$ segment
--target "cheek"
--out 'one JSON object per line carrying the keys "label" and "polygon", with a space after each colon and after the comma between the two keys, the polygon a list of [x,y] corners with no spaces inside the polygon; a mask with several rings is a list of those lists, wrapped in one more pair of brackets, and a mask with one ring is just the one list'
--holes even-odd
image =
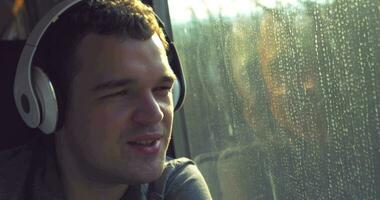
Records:
{"label": "cheek", "polygon": [[88,121],[88,129],[96,135],[97,139],[101,139],[108,140],[117,137],[128,122],[128,111],[121,109],[117,109],[113,107],[98,107],[89,112],[87,117]]}
{"label": "cheek", "polygon": [[78,108],[79,114],[72,117],[71,122],[72,120],[71,132],[73,133],[73,137],[76,143],[80,143],[80,146],[84,147],[83,151],[90,151],[97,154],[102,154],[102,152],[111,150],[112,148],[116,148],[116,144],[120,142],[120,138],[122,130],[125,125],[125,112],[122,110],[113,109],[109,107],[95,106],[97,107],[82,106],[82,108]]}
{"label": "cheek", "polygon": [[163,126],[165,126],[165,127],[168,131],[169,134],[171,134],[173,121],[173,114],[171,113],[166,117],[164,117],[163,124],[164,122]]}
{"label": "cheek", "polygon": [[95,103],[93,99],[91,99],[89,94],[82,88],[77,87],[73,94],[65,123],[65,135],[63,139],[66,143],[73,150],[73,154],[75,154],[86,160],[103,160],[110,156],[106,155],[113,155],[118,152],[118,148],[117,144],[120,143],[120,135],[124,117],[125,114],[121,112],[121,109],[116,109]]}
{"label": "cheek", "polygon": [[172,103],[167,104],[169,105],[163,106],[161,107],[161,111],[162,111],[164,116],[163,119],[164,126],[171,129],[172,124],[173,122],[174,108]]}

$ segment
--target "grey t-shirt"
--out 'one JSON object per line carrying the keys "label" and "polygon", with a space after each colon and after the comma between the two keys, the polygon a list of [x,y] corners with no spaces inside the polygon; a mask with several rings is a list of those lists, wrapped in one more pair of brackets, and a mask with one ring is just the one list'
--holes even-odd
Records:
{"label": "grey t-shirt", "polygon": [[[2,152],[0,152],[0,199],[15,200],[63,200],[62,184],[58,172],[52,145],[47,143],[48,140],[38,137],[28,144],[24,146]],[[193,161],[186,158],[173,159],[167,158],[166,167],[161,177],[156,181],[151,183],[129,186],[121,200],[208,200],[212,199],[206,183],[203,177]]]}

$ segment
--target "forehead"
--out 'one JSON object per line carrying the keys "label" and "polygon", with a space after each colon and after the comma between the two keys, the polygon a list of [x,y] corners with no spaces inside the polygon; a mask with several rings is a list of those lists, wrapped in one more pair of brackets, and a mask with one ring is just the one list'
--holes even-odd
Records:
{"label": "forehead", "polygon": [[123,38],[115,36],[109,36],[94,34],[87,34],[78,45],[76,54],[79,62],[80,68],[79,74],[96,79],[123,78],[126,76],[133,76],[137,78],[144,75],[150,75],[153,79],[155,74],[163,74],[174,75],[169,65],[165,49],[159,37],[155,34],[150,39],[142,41],[130,38]]}

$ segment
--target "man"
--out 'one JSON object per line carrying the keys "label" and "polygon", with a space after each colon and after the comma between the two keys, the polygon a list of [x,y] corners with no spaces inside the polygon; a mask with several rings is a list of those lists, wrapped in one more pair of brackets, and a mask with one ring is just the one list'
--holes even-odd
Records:
{"label": "man", "polygon": [[39,136],[29,144],[0,154],[0,199],[89,199],[93,200],[100,199],[211,199],[206,183],[196,166],[189,159],[166,160],[166,153],[172,132],[173,110],[172,89],[176,76],[170,66],[166,54],[167,42],[152,10],[137,0],[91,0],[78,3],[61,15],[57,21],[49,27],[39,46],[35,61],[48,75],[57,91],[58,104],[65,110],[58,117],[63,119],[52,136]]}

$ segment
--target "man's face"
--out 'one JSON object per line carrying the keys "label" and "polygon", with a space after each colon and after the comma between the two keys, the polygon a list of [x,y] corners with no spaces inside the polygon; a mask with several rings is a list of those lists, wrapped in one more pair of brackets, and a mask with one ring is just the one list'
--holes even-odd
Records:
{"label": "man's face", "polygon": [[72,83],[72,93],[64,127],[57,135],[61,148],[66,148],[64,152],[74,167],[86,176],[96,180],[122,183],[127,184],[151,182],[162,174],[167,147],[170,139],[173,116],[173,106],[171,89],[175,76],[168,63],[164,47],[158,36],[154,34],[149,40],[141,41],[129,38],[125,39],[114,36],[105,36],[94,34],[88,34],[78,45],[76,54],[79,62],[79,71]]}

